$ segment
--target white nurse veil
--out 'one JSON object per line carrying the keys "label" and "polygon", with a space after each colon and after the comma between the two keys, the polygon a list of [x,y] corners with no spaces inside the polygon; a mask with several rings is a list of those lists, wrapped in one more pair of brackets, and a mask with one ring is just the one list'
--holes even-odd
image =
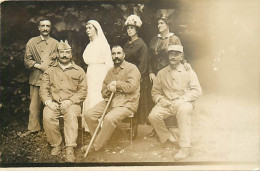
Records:
{"label": "white nurse veil", "polygon": [[109,45],[106,38],[100,25],[96,20],[90,20],[86,23],[89,23],[93,25],[97,30],[97,40],[101,42],[99,43],[103,43],[109,46]]}

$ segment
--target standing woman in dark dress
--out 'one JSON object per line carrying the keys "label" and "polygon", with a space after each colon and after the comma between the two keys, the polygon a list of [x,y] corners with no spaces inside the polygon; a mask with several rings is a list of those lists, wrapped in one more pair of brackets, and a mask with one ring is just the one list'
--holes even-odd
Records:
{"label": "standing woman in dark dress", "polygon": [[175,33],[170,32],[169,25],[170,20],[168,19],[166,15],[164,15],[158,18],[158,26],[159,34],[151,39],[149,46],[149,78],[152,83],[154,79],[158,72],[159,71],[168,65],[169,65],[169,62],[167,50],[169,45],[181,45],[180,39],[174,34]]}
{"label": "standing woman in dark dress", "polygon": [[138,37],[138,32],[142,24],[142,22],[140,18],[136,15],[130,15],[127,19],[125,23],[125,24],[127,28],[127,33],[130,39],[125,44],[123,48],[124,48],[125,56],[125,60],[132,63],[136,65],[139,70],[141,74],[140,92],[140,96],[138,110],[134,117],[133,124],[133,137],[135,140],[137,133],[137,128],[139,124],[144,124],[146,121],[148,114],[149,116],[150,111],[148,111],[148,100],[147,98],[149,93],[147,87],[147,83],[149,82],[148,71],[148,51],[147,47],[145,43],[142,39]]}
{"label": "standing woman in dark dress", "polygon": [[[171,20],[167,18],[169,17],[166,15],[161,15],[158,19],[158,26],[159,34],[151,39],[149,46],[149,77],[150,81],[149,88],[148,88],[150,93],[151,92],[152,84],[158,72],[165,67],[169,65],[168,50],[167,50],[169,45],[181,45],[181,42],[179,38],[172,32],[170,32],[170,30],[169,26],[171,25]],[[186,70],[190,70],[191,66],[187,63],[184,61],[181,62],[184,63]],[[151,95],[149,93],[149,106],[154,106],[154,104],[151,99],[152,99]],[[153,132],[148,136],[154,136],[155,131],[151,131]]]}

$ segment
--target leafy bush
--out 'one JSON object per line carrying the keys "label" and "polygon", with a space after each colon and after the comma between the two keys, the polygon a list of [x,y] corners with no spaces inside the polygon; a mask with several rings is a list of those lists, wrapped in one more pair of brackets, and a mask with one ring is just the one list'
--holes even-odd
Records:
{"label": "leafy bush", "polygon": [[[127,37],[124,25],[125,19],[131,14],[137,14],[143,17],[143,23],[148,24],[152,21],[151,15],[143,15],[143,5],[137,4],[107,4],[84,2],[5,2],[1,4],[2,12],[2,26],[1,41],[2,43],[0,55],[1,59],[0,66],[1,73],[0,82],[1,80],[0,89],[1,98],[0,101],[0,107],[2,126],[14,121],[27,121],[29,112],[28,110],[30,101],[29,92],[29,85],[28,83],[29,71],[25,69],[23,61],[26,42],[31,38],[39,35],[38,26],[38,21],[43,17],[49,18],[52,22],[52,29],[51,36],[59,40],[63,40],[67,39],[72,47],[73,51],[73,59],[75,63],[86,69],[86,66],[82,58],[82,54],[89,41],[85,32],[85,26],[88,20],[93,19],[97,20],[100,24],[110,44],[119,44],[123,45],[126,41]],[[152,29],[148,29],[149,33]]]}
{"label": "leafy bush", "polygon": [[18,42],[7,46],[1,47],[0,55],[1,57],[1,61],[0,65],[1,75],[0,80],[1,84],[0,89],[0,113],[1,113],[0,117],[2,126],[6,124],[10,121],[17,119],[21,119],[27,116],[26,113],[28,113],[29,99],[28,72],[25,68],[23,62],[24,53],[25,49],[25,42]]}
{"label": "leafy bush", "polygon": [[[110,45],[115,44],[119,44],[123,45],[127,40],[127,34],[124,25],[125,20],[130,14],[138,14],[142,20],[143,24],[139,34],[148,45],[152,37],[158,34],[156,17],[158,16],[157,10],[161,7],[156,4],[139,4],[97,3],[73,1],[53,2],[39,2],[33,1],[29,2],[7,1],[1,4],[1,44],[1,64],[0,62],[1,75],[0,94],[1,92],[0,108],[2,124],[17,118],[20,122],[20,118],[28,118],[29,96],[29,87],[28,80],[29,72],[24,68],[23,60],[26,42],[31,38],[39,35],[38,24],[39,19],[43,17],[48,17],[52,22],[52,27],[51,36],[58,40],[63,40],[67,39],[72,47],[73,57],[74,62],[86,70],[86,66],[82,58],[83,51],[89,42],[85,30],[85,26],[88,20],[92,19],[96,20],[100,23]],[[190,33],[189,28],[184,25],[185,20],[177,15],[173,15],[174,22],[174,31],[181,39]],[[172,2],[171,8],[179,4],[176,2]],[[190,17],[186,17],[186,20],[191,20]],[[187,12],[183,13],[186,16]],[[172,9],[171,11],[177,12]]]}

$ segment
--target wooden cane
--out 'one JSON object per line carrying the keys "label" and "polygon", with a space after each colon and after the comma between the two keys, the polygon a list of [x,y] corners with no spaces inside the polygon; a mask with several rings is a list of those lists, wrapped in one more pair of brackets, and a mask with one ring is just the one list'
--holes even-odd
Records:
{"label": "wooden cane", "polygon": [[98,126],[97,126],[95,131],[92,137],[88,147],[85,153],[84,158],[86,158],[91,146],[94,141],[96,137],[96,135],[100,127],[104,117],[109,106],[112,100],[114,93],[113,91],[112,94],[111,94],[108,102],[102,115],[99,122]]}

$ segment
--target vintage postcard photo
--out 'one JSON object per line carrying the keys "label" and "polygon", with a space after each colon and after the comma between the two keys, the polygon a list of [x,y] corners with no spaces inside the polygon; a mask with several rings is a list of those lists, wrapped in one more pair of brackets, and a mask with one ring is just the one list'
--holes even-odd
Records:
{"label": "vintage postcard photo", "polygon": [[138,168],[152,170],[220,170],[259,169],[260,143],[259,133],[260,127],[260,92],[259,67],[260,59],[258,51],[260,44],[260,2],[256,0],[195,0],[170,0],[154,1],[150,0],[130,1],[52,1],[1,1],[0,85],[0,166],[4,169],[15,169],[29,167],[82,167],[101,169],[134,170]]}

